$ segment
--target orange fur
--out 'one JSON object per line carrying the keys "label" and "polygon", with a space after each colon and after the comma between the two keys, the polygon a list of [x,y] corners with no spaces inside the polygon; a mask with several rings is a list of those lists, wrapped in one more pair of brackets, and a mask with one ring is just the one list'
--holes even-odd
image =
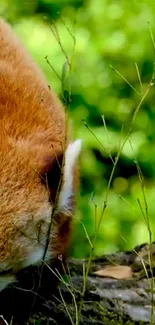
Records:
{"label": "orange fur", "polygon": [[[28,258],[40,249],[45,247],[47,231],[51,218],[52,204],[49,199],[49,190],[53,199],[58,182],[59,167],[57,165],[57,173],[52,171],[52,167],[56,161],[56,157],[60,157],[63,153],[65,134],[65,118],[63,110],[59,101],[53,92],[49,88],[42,74],[12,31],[9,25],[0,18],[0,273],[9,270],[13,273],[29,264]],[[61,214],[53,220],[50,239],[49,258],[63,253],[68,243],[71,219],[69,213],[64,212],[65,216]],[[43,179],[45,173],[51,170],[51,185],[53,180],[54,185],[48,189]]]}

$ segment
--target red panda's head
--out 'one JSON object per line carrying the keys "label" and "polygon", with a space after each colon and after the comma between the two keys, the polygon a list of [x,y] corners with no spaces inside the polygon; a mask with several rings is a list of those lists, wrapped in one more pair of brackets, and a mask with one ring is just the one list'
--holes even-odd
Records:
{"label": "red panda's head", "polygon": [[74,208],[74,196],[76,177],[75,163],[80,151],[82,141],[78,140],[68,145],[64,154],[63,151],[55,152],[51,149],[50,151],[40,146],[29,147],[29,144],[19,141],[15,143],[10,140],[7,143],[6,139],[0,143],[0,196],[1,200],[0,207],[0,273],[5,272],[5,279],[0,277],[0,290],[13,280],[14,274],[19,270],[33,264],[40,264],[43,260],[47,261],[64,253],[69,243],[72,219],[72,215]]}

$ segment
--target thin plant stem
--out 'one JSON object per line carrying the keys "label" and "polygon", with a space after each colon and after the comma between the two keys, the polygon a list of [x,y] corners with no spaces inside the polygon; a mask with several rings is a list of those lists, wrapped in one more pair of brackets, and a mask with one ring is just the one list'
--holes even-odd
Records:
{"label": "thin plant stem", "polygon": [[123,75],[116,69],[111,65],[110,66],[112,69],[113,70],[128,84],[139,96],[141,95],[136,89]]}
{"label": "thin plant stem", "polygon": [[141,106],[143,103],[149,92],[151,88],[154,84],[154,70],[149,84],[145,92],[135,110],[132,117],[130,125],[127,133],[119,149],[113,165],[108,184],[106,192],[103,206],[102,210],[97,227],[94,237],[93,241],[92,242],[92,246],[88,260],[85,276],[85,278],[83,284],[83,289],[81,295],[82,298],[80,303],[79,310],[79,321],[80,319],[84,300],[83,300],[86,288],[87,281],[90,268],[91,262],[93,256],[94,250],[95,245],[98,234],[99,229],[102,221],[105,210],[107,206],[107,202],[109,194],[110,188],[115,171],[116,167],[120,157],[122,151],[131,133],[137,116]]}
{"label": "thin plant stem", "polygon": [[143,86],[140,74],[139,68],[137,62],[135,62],[135,66],[138,78],[140,86],[141,92],[142,95],[143,93]]}

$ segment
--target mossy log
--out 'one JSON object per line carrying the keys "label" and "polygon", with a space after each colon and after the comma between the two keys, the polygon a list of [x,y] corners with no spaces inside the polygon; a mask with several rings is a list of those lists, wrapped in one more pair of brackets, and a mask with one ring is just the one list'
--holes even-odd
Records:
{"label": "mossy log", "polygon": [[[19,325],[24,324],[51,325],[78,324],[82,325],[93,324],[113,325],[150,324],[152,318],[152,324],[155,324],[155,313],[153,309],[154,289],[154,279],[152,278],[154,270],[153,261],[155,246],[153,242],[152,247],[152,266],[150,267],[148,252],[151,249],[145,244],[135,248],[133,251],[121,252],[96,258],[91,261],[90,268],[86,284],[84,274],[88,260],[70,260],[65,268],[68,270],[69,276],[65,275],[60,281],[58,287],[56,285],[57,277],[60,277],[59,273],[61,261],[59,261],[57,266],[52,264],[50,266],[44,265],[44,267],[30,267],[18,273],[18,282],[4,290],[0,295],[0,316],[1,314],[0,325],[5,323]],[[118,275],[102,276],[94,272],[104,270],[107,265],[116,266],[127,266],[132,270],[132,275],[128,278],[125,274],[118,279]],[[85,282],[85,291],[83,289]]]}

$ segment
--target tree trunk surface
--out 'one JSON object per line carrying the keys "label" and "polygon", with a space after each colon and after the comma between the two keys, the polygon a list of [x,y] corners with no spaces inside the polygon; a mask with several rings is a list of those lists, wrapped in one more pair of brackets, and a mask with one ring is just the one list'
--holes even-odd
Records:
{"label": "tree trunk surface", "polygon": [[[146,244],[136,247],[133,251],[121,252],[92,259],[87,278],[86,273],[88,260],[71,259],[65,267],[60,260],[57,266],[52,264],[49,266],[44,264],[44,267],[31,267],[19,272],[18,277],[18,282],[4,290],[0,295],[0,325],[5,324],[19,325],[23,324],[52,325],[71,325],[109,324],[113,325],[150,324],[155,324],[155,313],[153,309],[154,301],[154,270],[153,261],[155,250],[155,244],[153,243],[151,249],[151,266],[150,263],[150,247]],[[60,274],[60,264],[66,274],[62,278]],[[59,286],[56,285],[59,277]],[[123,267],[128,266],[127,270]]]}

